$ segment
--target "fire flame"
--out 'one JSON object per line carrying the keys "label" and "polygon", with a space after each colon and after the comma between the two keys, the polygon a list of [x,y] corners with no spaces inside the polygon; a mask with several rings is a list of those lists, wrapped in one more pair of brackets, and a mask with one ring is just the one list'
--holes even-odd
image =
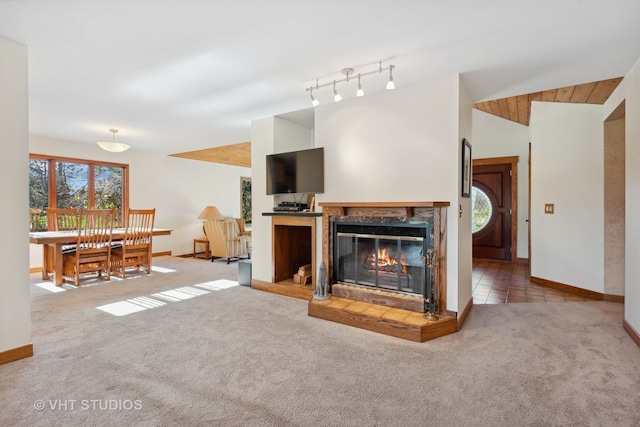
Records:
{"label": "fire flame", "polygon": [[[392,258],[390,257],[386,248],[378,248],[378,267],[382,268],[390,266],[396,266],[399,262],[397,258]],[[372,265],[375,266],[375,253],[371,253],[368,258]],[[406,267],[406,263],[401,260],[400,259],[400,263],[402,267],[402,273],[405,274],[407,273]]]}

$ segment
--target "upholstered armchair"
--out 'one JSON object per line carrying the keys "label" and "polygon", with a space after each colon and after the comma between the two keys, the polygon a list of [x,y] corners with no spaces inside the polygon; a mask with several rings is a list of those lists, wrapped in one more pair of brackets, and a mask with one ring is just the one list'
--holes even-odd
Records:
{"label": "upholstered armchair", "polygon": [[226,258],[228,262],[238,260],[241,256],[246,255],[250,259],[251,243],[251,232],[244,231],[244,219],[237,218],[226,217],[222,219],[209,218],[204,223],[204,227],[206,236],[209,241],[212,262],[217,258]]}

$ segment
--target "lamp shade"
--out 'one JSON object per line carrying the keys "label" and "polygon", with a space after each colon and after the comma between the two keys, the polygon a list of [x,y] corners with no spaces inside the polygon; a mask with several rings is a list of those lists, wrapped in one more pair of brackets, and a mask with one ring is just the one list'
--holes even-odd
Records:
{"label": "lamp shade", "polygon": [[221,219],[224,217],[223,216],[215,206],[208,206],[204,208],[204,209],[199,215],[197,218],[200,219],[208,219],[210,218]]}

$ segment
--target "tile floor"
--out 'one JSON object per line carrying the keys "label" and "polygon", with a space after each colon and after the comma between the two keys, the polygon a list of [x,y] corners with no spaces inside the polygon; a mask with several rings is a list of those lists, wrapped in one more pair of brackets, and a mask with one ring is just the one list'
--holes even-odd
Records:
{"label": "tile floor", "polygon": [[489,304],[512,303],[539,302],[585,301],[589,300],[580,296],[537,285],[530,282],[529,263],[513,263],[506,261],[483,259],[474,259],[472,273],[472,292],[474,304]]}

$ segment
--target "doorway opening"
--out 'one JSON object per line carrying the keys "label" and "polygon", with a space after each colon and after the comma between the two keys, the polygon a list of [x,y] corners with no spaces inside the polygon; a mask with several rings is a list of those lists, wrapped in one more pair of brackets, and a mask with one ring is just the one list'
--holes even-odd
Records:
{"label": "doorway opening", "polygon": [[503,260],[515,262],[516,258],[517,226],[517,168],[518,156],[481,159],[473,160],[472,209],[473,257]]}

